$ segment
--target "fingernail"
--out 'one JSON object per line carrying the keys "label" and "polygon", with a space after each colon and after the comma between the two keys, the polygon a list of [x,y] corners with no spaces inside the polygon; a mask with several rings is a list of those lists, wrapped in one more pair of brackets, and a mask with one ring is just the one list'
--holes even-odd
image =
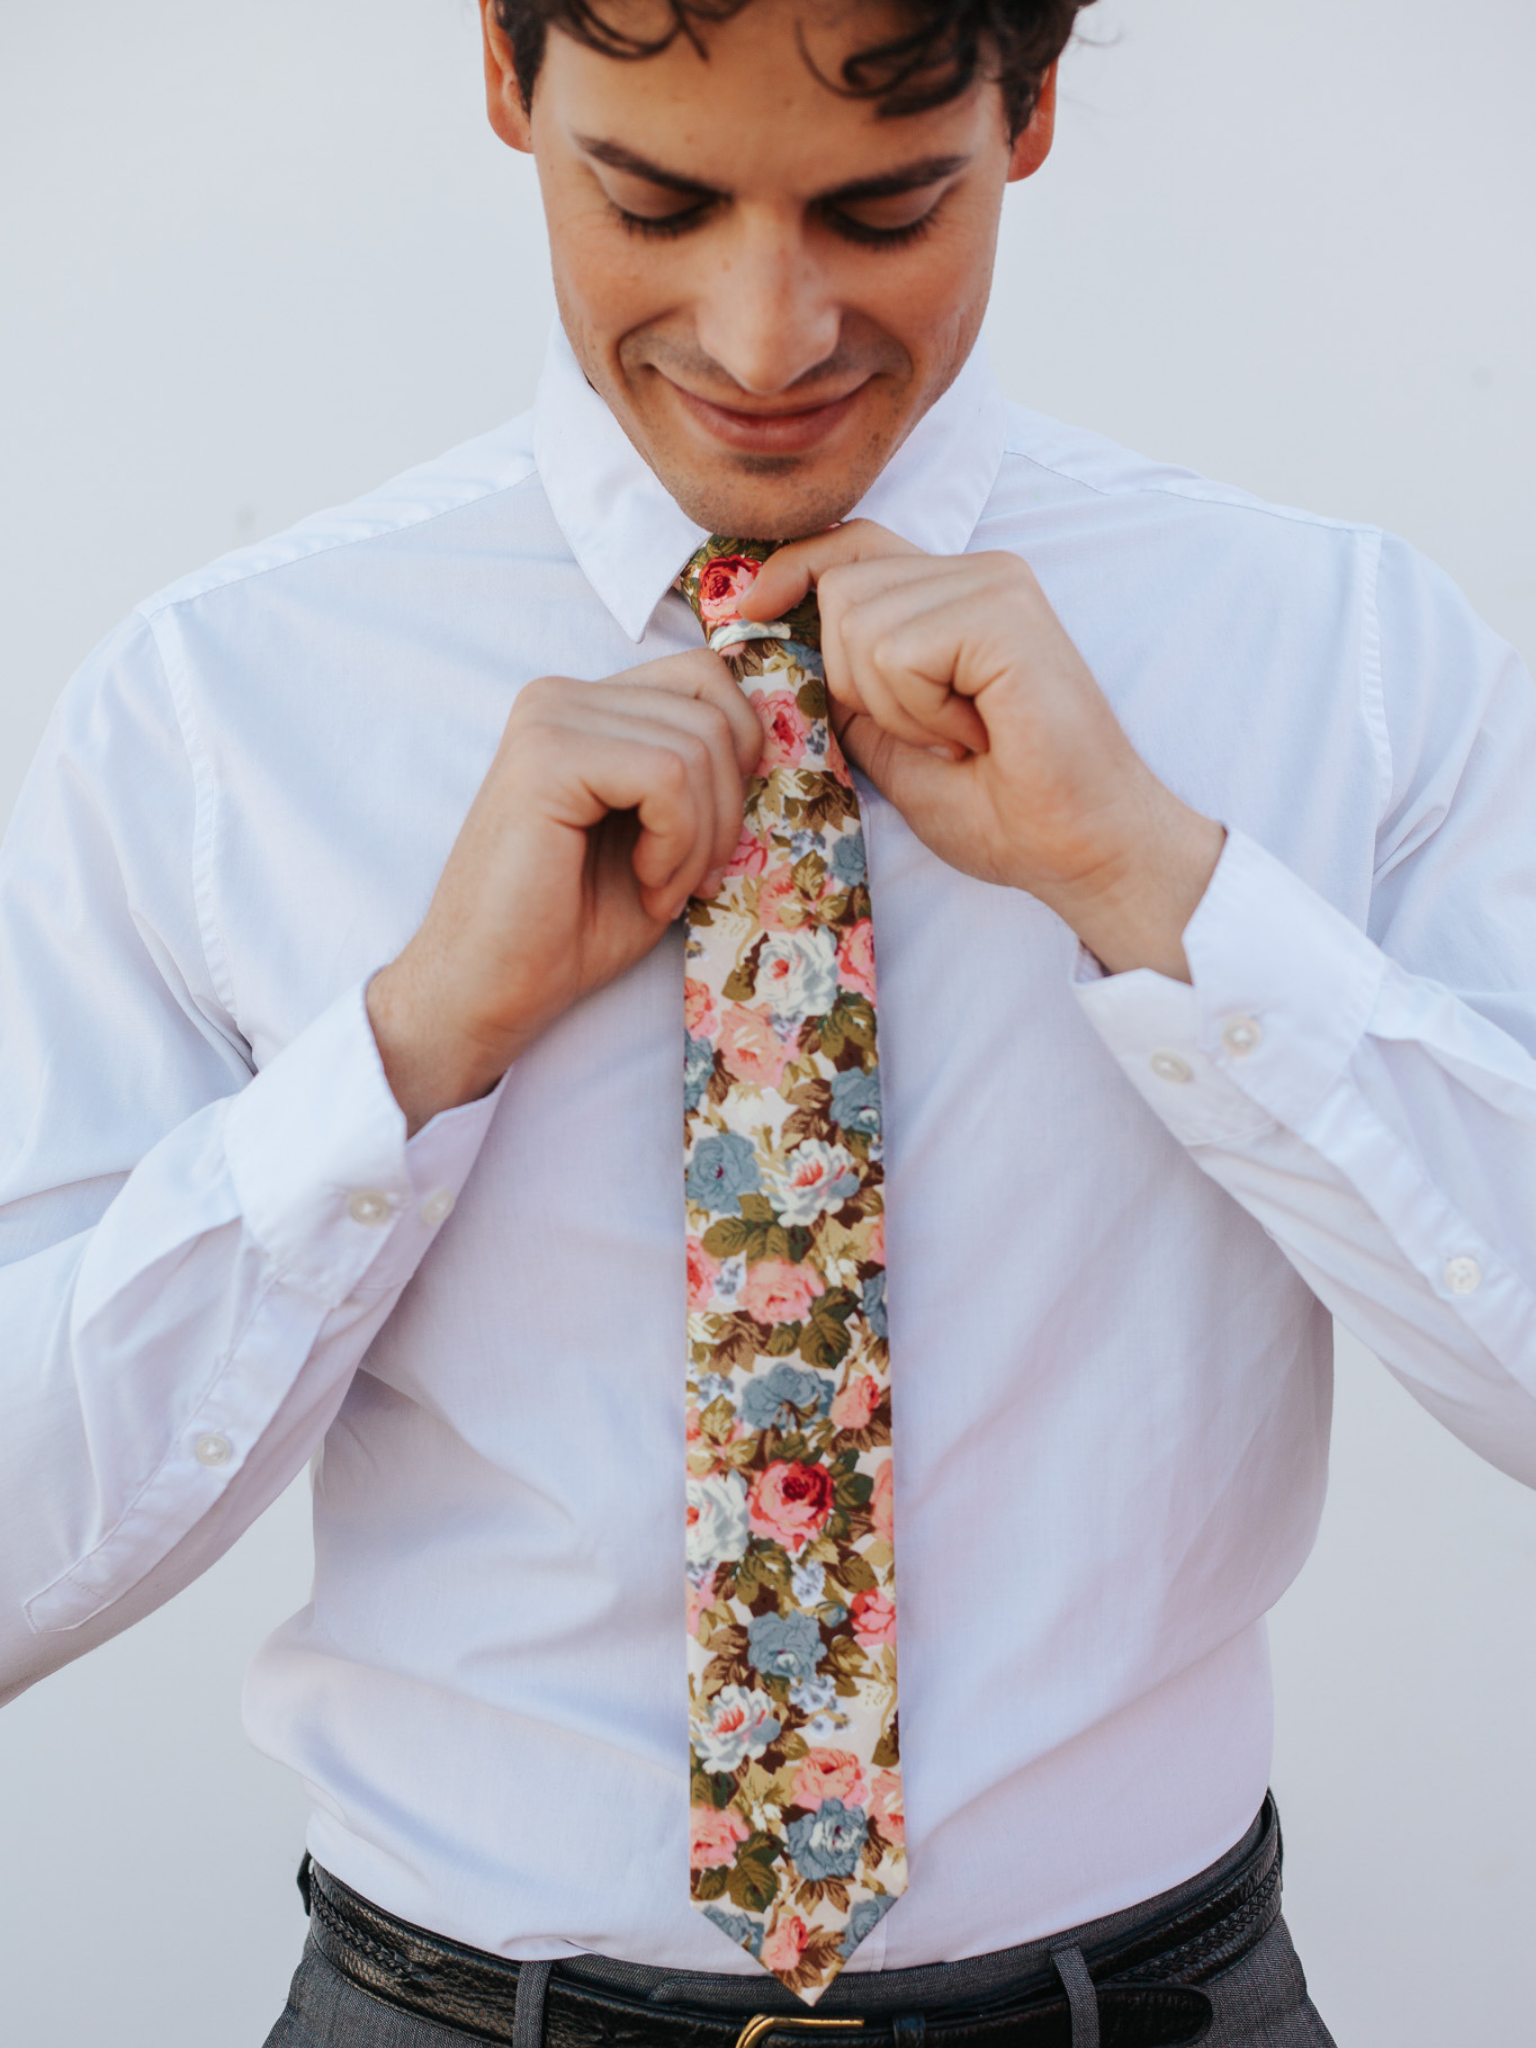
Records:
{"label": "fingernail", "polygon": [[710,871],[701,883],[699,893],[706,898],[712,897],[718,894],[724,882],[726,870],[722,867]]}

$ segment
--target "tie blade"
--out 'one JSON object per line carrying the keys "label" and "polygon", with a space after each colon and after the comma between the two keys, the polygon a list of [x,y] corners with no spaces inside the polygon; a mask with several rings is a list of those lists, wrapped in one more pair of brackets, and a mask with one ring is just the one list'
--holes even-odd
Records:
{"label": "tie blade", "polygon": [[813,2006],[906,1886],[896,1695],[896,1625],[882,1155],[871,912],[858,796],[829,720],[814,591],[784,624],[739,621],[738,608],[774,544],[713,537],[691,560],[679,583],[762,720],[765,748],[747,794],[742,843],[715,898],[690,906],[685,987],[685,1189],[688,1219],[688,1634],[693,1751],[691,1868],[693,1904],[806,2006]]}

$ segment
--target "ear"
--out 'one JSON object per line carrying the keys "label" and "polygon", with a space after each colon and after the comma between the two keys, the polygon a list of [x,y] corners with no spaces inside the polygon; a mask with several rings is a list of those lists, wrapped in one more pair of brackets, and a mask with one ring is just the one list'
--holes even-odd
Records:
{"label": "ear", "polygon": [[494,0],[480,0],[483,34],[488,118],[493,131],[507,146],[525,153],[532,153],[531,125],[525,106],[510,41],[501,23]]}
{"label": "ear", "polygon": [[1053,63],[1043,79],[1031,119],[1012,143],[1007,179],[1010,183],[1031,176],[1042,166],[1050,152],[1053,143],[1057,97],[1057,64]]}

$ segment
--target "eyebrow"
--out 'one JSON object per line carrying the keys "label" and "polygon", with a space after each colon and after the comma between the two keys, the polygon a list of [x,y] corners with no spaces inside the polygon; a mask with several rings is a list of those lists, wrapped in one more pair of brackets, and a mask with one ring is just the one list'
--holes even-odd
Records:
{"label": "eyebrow", "polygon": [[[815,196],[817,203],[854,203],[897,196],[931,185],[964,169],[971,159],[966,155],[948,155],[920,159],[875,177],[856,180]],[[715,199],[725,196],[714,187],[661,166],[620,144],[599,138],[576,136],[577,145],[594,160],[680,194],[701,199]]]}

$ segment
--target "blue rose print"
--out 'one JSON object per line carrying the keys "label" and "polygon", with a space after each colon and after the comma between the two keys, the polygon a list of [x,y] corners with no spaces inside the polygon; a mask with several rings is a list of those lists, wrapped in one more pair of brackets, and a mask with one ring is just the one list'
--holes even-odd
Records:
{"label": "blue rose print", "polygon": [[697,1145],[687,1171],[686,1198],[718,1214],[739,1214],[739,1196],[761,1191],[761,1180],[756,1155],[749,1141],[734,1132],[708,1134]]}
{"label": "blue rose print", "polygon": [[865,842],[862,829],[841,835],[834,845],[830,865],[833,879],[841,888],[849,888],[865,881],[867,872]]}
{"label": "blue rose print", "polygon": [[712,1905],[704,1907],[705,1917],[715,1924],[730,1940],[746,1948],[756,1957],[760,1954],[764,1931],[763,1923],[744,1914]]}
{"label": "blue rose print", "polygon": [[822,1654],[823,1644],[816,1622],[808,1615],[799,1612],[784,1616],[770,1612],[755,1617],[750,1623],[748,1633],[748,1660],[752,1667],[767,1676],[785,1678],[797,1683],[811,1677]]}
{"label": "blue rose print", "polygon": [[886,1272],[882,1270],[865,1281],[862,1290],[862,1314],[870,1330],[880,1339],[889,1339],[886,1297]]}
{"label": "blue rose print", "polygon": [[834,1385],[830,1376],[795,1368],[780,1360],[766,1373],[753,1378],[747,1385],[740,1409],[746,1425],[755,1431],[793,1428],[803,1419],[828,1413]]}
{"label": "blue rose print", "polygon": [[831,1112],[834,1121],[845,1130],[877,1137],[880,1131],[880,1094],[877,1076],[856,1068],[835,1073],[831,1082]]}
{"label": "blue rose print", "polygon": [[815,1882],[830,1878],[846,1878],[854,1874],[869,1830],[864,1808],[847,1808],[836,1798],[825,1800],[818,1811],[791,1822],[786,1833],[789,1856],[802,1877]]}
{"label": "blue rose print", "polygon": [[688,1036],[685,1044],[684,1085],[685,1108],[690,1113],[697,1109],[704,1097],[713,1071],[713,1048],[708,1042]]}
{"label": "blue rose print", "polygon": [[863,1899],[853,1906],[839,1952],[845,1961],[873,1930],[894,1902],[894,1895],[886,1894]]}

